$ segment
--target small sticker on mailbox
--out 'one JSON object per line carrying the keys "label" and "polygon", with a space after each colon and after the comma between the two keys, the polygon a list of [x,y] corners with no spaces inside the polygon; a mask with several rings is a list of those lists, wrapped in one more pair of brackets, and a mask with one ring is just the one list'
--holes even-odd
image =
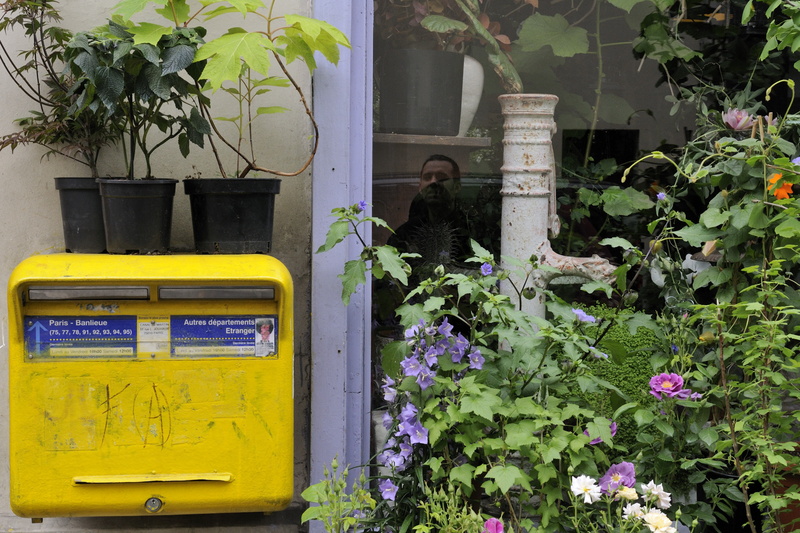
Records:
{"label": "small sticker on mailbox", "polygon": [[230,315],[177,315],[171,317],[170,330],[173,357],[205,357],[250,356],[266,358],[277,358],[278,321],[276,316]]}
{"label": "small sticker on mailbox", "polygon": [[26,352],[29,358],[133,358],[137,355],[136,316],[119,315],[98,317],[50,316],[25,316],[25,333],[24,333]]}

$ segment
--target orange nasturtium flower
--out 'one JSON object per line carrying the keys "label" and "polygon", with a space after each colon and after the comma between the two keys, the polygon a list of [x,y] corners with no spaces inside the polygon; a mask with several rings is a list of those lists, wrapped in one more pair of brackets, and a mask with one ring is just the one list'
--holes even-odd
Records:
{"label": "orange nasturtium flower", "polygon": [[772,185],[768,187],[768,188],[777,199],[788,199],[792,191],[792,183],[785,183],[780,186],[776,188],[776,184],[782,177],[782,173],[776,173],[768,180]]}

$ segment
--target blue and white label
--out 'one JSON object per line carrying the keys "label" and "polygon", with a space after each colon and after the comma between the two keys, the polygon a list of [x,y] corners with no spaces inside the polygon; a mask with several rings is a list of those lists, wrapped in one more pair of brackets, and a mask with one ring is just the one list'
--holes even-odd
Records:
{"label": "blue and white label", "polygon": [[76,317],[70,316],[26,316],[24,320],[24,336],[26,352],[30,358],[133,358],[137,356],[136,316],[122,315],[97,317],[85,316]]}
{"label": "blue and white label", "polygon": [[171,344],[171,353],[173,357],[206,357],[251,356],[269,358],[277,358],[277,317],[272,315],[259,316],[249,315],[175,315],[170,318]]}

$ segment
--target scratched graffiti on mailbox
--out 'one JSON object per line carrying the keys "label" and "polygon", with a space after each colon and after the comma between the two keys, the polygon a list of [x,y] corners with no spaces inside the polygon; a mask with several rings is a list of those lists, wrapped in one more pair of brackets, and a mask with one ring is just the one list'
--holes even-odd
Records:
{"label": "scratched graffiti on mailbox", "polygon": [[[157,384],[153,383],[132,393],[133,398],[131,412],[132,422],[141,441],[144,446],[164,446],[169,440],[172,429],[172,421],[170,403],[164,392]],[[126,384],[114,393],[109,385],[105,386],[105,398],[101,403],[101,408],[104,418],[101,446],[105,441],[113,415],[124,417],[124,393],[130,388],[130,384]]]}

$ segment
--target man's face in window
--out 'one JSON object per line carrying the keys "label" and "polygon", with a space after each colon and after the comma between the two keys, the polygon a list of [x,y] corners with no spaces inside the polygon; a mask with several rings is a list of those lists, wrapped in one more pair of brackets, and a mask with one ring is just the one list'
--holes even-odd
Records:
{"label": "man's face in window", "polygon": [[420,177],[419,188],[420,191],[433,183],[441,183],[454,178],[454,170],[452,164],[446,161],[435,161],[429,161],[423,166]]}

